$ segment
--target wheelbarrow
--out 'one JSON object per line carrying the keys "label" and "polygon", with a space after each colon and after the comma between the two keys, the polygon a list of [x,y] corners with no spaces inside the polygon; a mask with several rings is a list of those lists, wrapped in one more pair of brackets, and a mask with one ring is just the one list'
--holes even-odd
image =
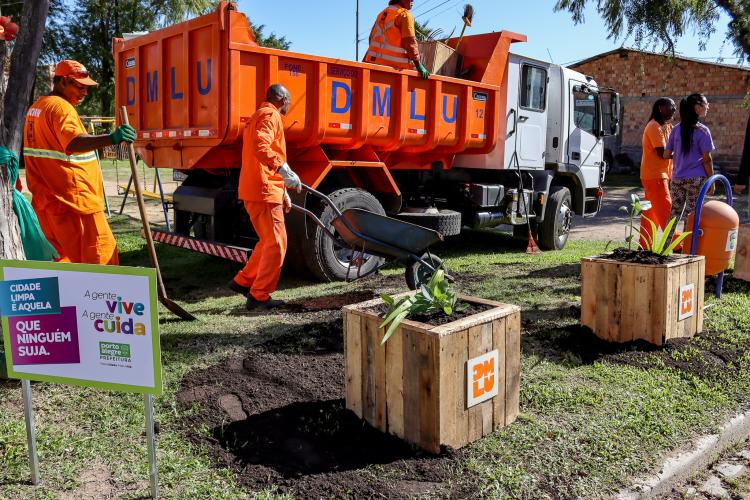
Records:
{"label": "wheelbarrow", "polygon": [[[375,272],[383,266],[385,262],[363,274],[360,271],[360,264],[366,260],[368,255],[386,258],[393,258],[406,263],[405,277],[407,285],[410,289],[414,290],[427,283],[434,272],[439,268],[445,268],[441,259],[429,251],[429,246],[443,240],[442,234],[434,230],[358,208],[349,208],[342,212],[328,196],[310,187],[302,184],[304,190],[320,199],[334,211],[335,216],[331,223],[336,232],[335,235],[312,211],[292,203],[292,208],[310,217],[337,246],[348,248],[352,251],[346,275],[346,282],[362,278]],[[446,278],[450,283],[454,279],[446,272]]]}

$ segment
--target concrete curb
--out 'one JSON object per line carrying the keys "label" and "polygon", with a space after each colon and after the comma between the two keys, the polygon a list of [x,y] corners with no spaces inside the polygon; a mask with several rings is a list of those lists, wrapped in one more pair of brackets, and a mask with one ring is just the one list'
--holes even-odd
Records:
{"label": "concrete curb", "polygon": [[719,433],[701,437],[696,440],[692,449],[686,452],[674,453],[668,456],[662,465],[658,473],[643,477],[635,481],[633,486],[622,490],[613,497],[619,500],[626,500],[648,498],[671,492],[672,487],[677,483],[687,479],[716,460],[726,448],[736,443],[747,439],[750,435],[750,411],[737,415],[721,426]]}

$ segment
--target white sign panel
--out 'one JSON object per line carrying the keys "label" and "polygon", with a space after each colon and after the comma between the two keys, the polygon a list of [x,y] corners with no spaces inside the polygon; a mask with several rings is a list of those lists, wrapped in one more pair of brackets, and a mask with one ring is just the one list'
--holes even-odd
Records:
{"label": "white sign panel", "polygon": [[474,358],[467,361],[467,408],[471,407],[488,400],[497,395],[499,391],[500,374],[500,359],[498,350],[494,350]]}
{"label": "white sign panel", "polygon": [[24,261],[0,261],[0,310],[9,378],[68,383],[110,389],[155,394],[162,393],[155,273],[153,269]]}
{"label": "white sign panel", "polygon": [[738,238],[738,229],[734,229],[727,232],[727,239],[725,249],[726,252],[732,252],[736,250]]}

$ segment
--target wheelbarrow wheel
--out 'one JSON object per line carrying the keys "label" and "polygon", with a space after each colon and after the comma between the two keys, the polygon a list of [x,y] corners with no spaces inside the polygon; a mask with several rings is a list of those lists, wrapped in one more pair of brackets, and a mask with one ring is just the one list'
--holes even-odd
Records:
{"label": "wheelbarrow wheel", "polygon": [[[383,258],[367,254],[363,255],[356,251],[352,251],[346,244],[340,241],[333,241],[316,225],[311,231],[311,237],[304,240],[302,250],[307,268],[314,277],[322,281],[332,281],[343,280],[347,278],[347,272],[350,272],[349,279],[357,278],[357,273],[364,275],[380,267],[385,262]],[[341,211],[352,208],[361,208],[380,215],[385,215],[385,211],[379,201],[371,194],[361,189],[345,188],[332,192],[329,197]],[[320,219],[335,235],[337,230],[331,225],[336,215],[331,207],[326,206],[321,209]],[[361,260],[358,266],[354,265],[349,270],[349,264],[353,255]]]}
{"label": "wheelbarrow wheel", "polygon": [[[420,262],[416,261],[407,266],[405,272],[405,278],[408,288],[412,290],[418,289],[420,285],[428,283],[434,272]],[[441,268],[445,269],[441,258],[434,254],[429,254],[425,253],[422,257],[422,260],[430,264],[435,269]]]}

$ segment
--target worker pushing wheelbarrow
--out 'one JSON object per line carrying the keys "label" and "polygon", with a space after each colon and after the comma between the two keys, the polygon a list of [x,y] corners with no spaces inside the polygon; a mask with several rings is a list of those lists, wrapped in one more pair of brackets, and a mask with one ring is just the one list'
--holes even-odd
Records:
{"label": "worker pushing wheelbarrow", "polygon": [[[373,273],[382,267],[384,263],[360,275],[360,264],[370,255],[386,258],[394,258],[406,263],[405,277],[408,287],[413,290],[418,288],[421,284],[426,284],[437,268],[444,268],[442,260],[429,251],[429,246],[443,240],[443,236],[437,231],[358,208],[349,208],[342,212],[330,198],[317,190],[303,184],[302,189],[319,198],[334,211],[335,216],[331,223],[337,234],[333,233],[314,213],[307,209],[293,204],[292,208],[310,217],[338,246],[349,248],[352,252],[346,276],[347,281],[358,279]],[[452,278],[446,273],[446,278],[452,282]]]}

